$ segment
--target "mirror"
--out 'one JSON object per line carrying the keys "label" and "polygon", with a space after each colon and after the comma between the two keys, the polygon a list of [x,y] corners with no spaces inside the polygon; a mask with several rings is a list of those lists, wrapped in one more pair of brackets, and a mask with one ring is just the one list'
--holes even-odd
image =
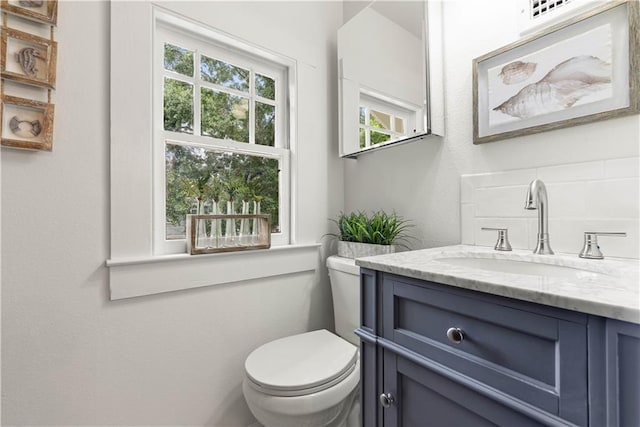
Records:
{"label": "mirror", "polygon": [[428,2],[410,1],[383,1],[377,0],[368,5],[340,28],[338,32],[338,48],[340,119],[340,157],[355,157],[364,152],[400,143],[420,139],[433,132],[432,109],[434,99],[432,83],[427,78],[434,74],[431,63],[435,61],[433,47],[438,27],[434,22],[437,15]]}

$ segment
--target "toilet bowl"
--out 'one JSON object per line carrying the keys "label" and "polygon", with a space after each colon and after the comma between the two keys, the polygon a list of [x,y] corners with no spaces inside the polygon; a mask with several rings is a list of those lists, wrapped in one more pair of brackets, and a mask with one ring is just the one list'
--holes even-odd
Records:
{"label": "toilet bowl", "polygon": [[337,335],[323,329],[286,337],[269,342],[254,350],[245,360],[245,376],[242,386],[244,396],[251,411],[258,421],[266,427],[320,427],[348,427],[359,424],[359,389],[360,371],[359,340],[353,332],[359,320],[359,269],[353,260],[333,256],[326,261],[330,272]]}

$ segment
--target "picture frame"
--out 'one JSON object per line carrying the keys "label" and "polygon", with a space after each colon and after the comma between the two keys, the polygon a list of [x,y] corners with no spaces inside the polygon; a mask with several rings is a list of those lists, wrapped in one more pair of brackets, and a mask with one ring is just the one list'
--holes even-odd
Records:
{"label": "picture frame", "polygon": [[57,20],[58,0],[0,0],[0,5],[3,11],[31,20],[52,25],[57,25]]}
{"label": "picture frame", "polygon": [[20,83],[54,89],[56,81],[57,42],[10,28],[1,28],[0,43],[2,55],[0,59],[0,71],[2,78],[10,79]]}
{"label": "picture frame", "polygon": [[478,144],[516,137],[633,114],[640,113],[640,33],[640,3],[632,0],[610,2],[473,60],[473,143]]}
{"label": "picture frame", "polygon": [[12,96],[4,95],[0,107],[0,144],[3,146],[31,150],[52,151],[54,104],[46,103]]}

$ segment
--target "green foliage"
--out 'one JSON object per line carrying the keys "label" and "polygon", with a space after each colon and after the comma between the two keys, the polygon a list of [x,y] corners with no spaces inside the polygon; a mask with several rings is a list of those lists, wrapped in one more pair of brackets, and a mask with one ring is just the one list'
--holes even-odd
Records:
{"label": "green foliage", "polygon": [[212,58],[203,55],[201,59],[200,69],[203,80],[218,84],[227,87],[239,90],[247,93],[249,89],[249,70],[234,66],[228,63]]}
{"label": "green foliage", "polygon": [[193,60],[193,52],[167,43],[165,43],[164,58],[164,68],[188,76],[192,77],[194,69]]}
{"label": "green foliage", "polygon": [[193,133],[193,88],[190,84],[173,79],[165,78],[164,85],[164,129],[171,131],[178,132]]}
{"label": "green foliage", "polygon": [[275,100],[275,81],[268,77],[256,73],[255,81],[256,87],[256,91],[257,95],[271,100]]}
{"label": "green foliage", "polygon": [[270,146],[274,146],[275,140],[275,107],[267,104],[256,102],[256,108],[255,139],[256,144]]}
{"label": "green foliage", "polygon": [[201,135],[214,137],[220,139],[229,139],[241,142],[249,142],[249,122],[248,99],[205,88],[201,88]]}
{"label": "green foliage", "polygon": [[406,238],[405,232],[410,225],[408,221],[397,215],[396,213],[388,214],[383,211],[376,211],[370,216],[362,212],[352,213],[349,214],[341,213],[336,221],[339,229],[339,239],[343,241],[375,244],[388,245],[398,243]]}
{"label": "green foliage", "polygon": [[384,142],[389,141],[392,137],[388,134],[381,133],[379,132],[371,131],[370,137],[371,141],[371,145],[375,145]]}
{"label": "green foliage", "polygon": [[171,144],[166,144],[166,216],[169,223],[175,226],[183,226],[186,215],[197,205],[197,201],[228,201],[255,200],[261,202],[261,212],[272,215],[272,231],[279,231],[279,218],[278,205],[279,199],[278,176],[279,172],[277,160],[256,156],[209,150],[201,148]]}

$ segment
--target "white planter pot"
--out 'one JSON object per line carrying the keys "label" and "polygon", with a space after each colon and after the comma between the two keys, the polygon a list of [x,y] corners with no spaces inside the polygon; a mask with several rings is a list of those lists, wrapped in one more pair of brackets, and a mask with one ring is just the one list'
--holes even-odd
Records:
{"label": "white planter pot", "polygon": [[338,241],[338,256],[355,259],[356,258],[393,253],[395,253],[397,249],[397,245],[382,245],[362,243],[341,241]]}

